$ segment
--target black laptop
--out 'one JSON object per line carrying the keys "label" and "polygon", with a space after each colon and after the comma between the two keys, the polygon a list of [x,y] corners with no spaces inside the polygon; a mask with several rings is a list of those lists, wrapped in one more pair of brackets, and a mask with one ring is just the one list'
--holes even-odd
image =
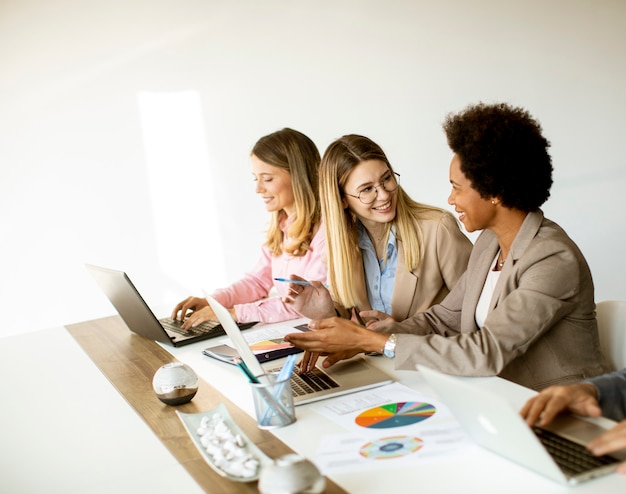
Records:
{"label": "black laptop", "polygon": [[[147,338],[177,347],[220,336],[225,335],[225,331],[219,321],[207,321],[190,330],[182,329],[182,321],[166,318],[158,319],[145,302],[125,272],[87,264],[86,267],[128,327],[133,332]],[[254,326],[257,322],[237,323],[242,330]]]}

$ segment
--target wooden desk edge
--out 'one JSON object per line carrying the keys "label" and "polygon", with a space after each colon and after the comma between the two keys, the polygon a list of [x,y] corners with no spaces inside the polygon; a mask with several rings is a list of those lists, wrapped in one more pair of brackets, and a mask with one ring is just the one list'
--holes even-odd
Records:
{"label": "wooden desk edge", "polygon": [[[65,326],[68,331],[96,365],[124,398],[142,418],[173,455],[205,491],[231,493],[258,492],[256,482],[248,483],[233,482],[219,475],[210,468],[187,434],[175,411],[196,413],[212,409],[221,403],[225,404],[234,420],[246,435],[272,459],[293,451],[269,432],[258,429],[255,421],[217,390],[200,378],[198,393],[191,402],[174,407],[166,405],[159,401],[152,388],[152,378],[159,367],[176,359],[156,343],[130,332],[118,315]],[[327,478],[325,493],[346,493],[343,489]]]}

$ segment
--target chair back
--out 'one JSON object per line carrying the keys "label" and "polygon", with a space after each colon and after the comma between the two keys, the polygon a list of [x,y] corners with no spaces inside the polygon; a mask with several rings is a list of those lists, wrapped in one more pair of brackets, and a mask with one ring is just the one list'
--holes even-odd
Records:
{"label": "chair back", "polygon": [[596,305],[600,344],[603,352],[615,371],[626,367],[626,301],[607,300],[599,302]]}

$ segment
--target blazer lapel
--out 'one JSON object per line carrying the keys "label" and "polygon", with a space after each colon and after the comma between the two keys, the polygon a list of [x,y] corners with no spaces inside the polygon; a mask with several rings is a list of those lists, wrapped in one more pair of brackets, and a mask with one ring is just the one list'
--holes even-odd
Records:
{"label": "blazer lapel", "polygon": [[494,292],[490,304],[489,311],[493,310],[498,304],[503,293],[503,288],[505,284],[505,280],[513,269],[515,264],[523,254],[537,234],[542,223],[544,214],[540,211],[528,213],[521,226],[511,246],[511,249],[502,269],[499,280],[494,288]]}
{"label": "blazer lapel", "polygon": [[476,330],[477,326],[475,320],[475,311],[489,270],[499,248],[496,235],[489,230],[484,230],[476,241],[472,255],[477,258],[468,265],[467,274],[468,283],[466,285],[467,289],[464,297],[463,304],[461,327],[462,332],[472,332]]}
{"label": "blazer lapel", "polygon": [[415,294],[419,277],[415,274],[408,271],[406,267],[405,262],[402,242],[397,240],[398,258],[395,278],[394,283],[394,290],[392,296],[392,317],[397,321],[402,321],[408,318],[410,313],[411,307]]}
{"label": "blazer lapel", "polygon": [[513,265],[523,254],[537,234],[540,228],[544,218],[543,212],[539,210],[536,212],[532,212],[528,213],[522,224],[518,233],[511,247],[511,252],[508,257],[512,260]]}

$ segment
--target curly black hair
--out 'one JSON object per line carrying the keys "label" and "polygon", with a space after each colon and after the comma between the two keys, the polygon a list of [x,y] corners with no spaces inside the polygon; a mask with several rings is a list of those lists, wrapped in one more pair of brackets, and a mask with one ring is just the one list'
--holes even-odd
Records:
{"label": "curly black hair", "polygon": [[443,124],[449,146],[460,159],[462,172],[471,182],[473,187],[485,199],[493,197],[499,198],[503,206],[528,212],[537,210],[549,197],[552,183],[552,164],[548,150],[550,143],[542,134],[541,126],[525,109],[511,106],[505,103],[491,104],[478,103],[467,107],[459,113],[447,115]]}

